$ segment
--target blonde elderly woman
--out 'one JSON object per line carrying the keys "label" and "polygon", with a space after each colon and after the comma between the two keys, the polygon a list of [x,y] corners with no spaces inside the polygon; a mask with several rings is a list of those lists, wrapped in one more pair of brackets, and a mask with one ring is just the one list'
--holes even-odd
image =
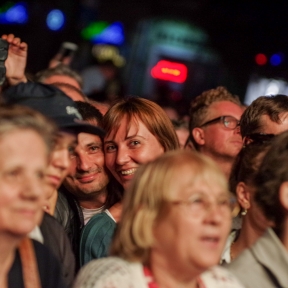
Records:
{"label": "blonde elderly woman", "polygon": [[230,198],[225,177],[216,165],[212,161],[196,152],[179,150],[167,152],[155,160],[139,167],[124,197],[123,214],[111,248],[112,257],[105,258],[91,261],[81,270],[75,283],[75,288],[105,288],[123,288],[182,287],[231,288],[242,287],[228,271],[221,267],[215,266],[219,261],[231,224],[231,215]]}

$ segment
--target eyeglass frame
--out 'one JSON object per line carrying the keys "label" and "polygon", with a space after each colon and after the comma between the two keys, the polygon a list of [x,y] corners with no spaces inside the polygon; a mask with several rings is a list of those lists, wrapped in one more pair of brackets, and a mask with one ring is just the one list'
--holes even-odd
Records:
{"label": "eyeglass frame", "polygon": [[[219,122],[223,124],[224,127],[230,129],[230,130],[234,130],[238,127],[240,126],[240,120],[238,120],[234,117],[229,115],[223,115],[208,121],[198,127],[201,128],[204,126],[215,123]],[[225,123],[225,119],[226,117],[230,117],[236,120],[237,121],[237,125],[233,128],[228,127],[223,123]]]}
{"label": "eyeglass frame", "polygon": [[[220,197],[213,201],[210,200],[204,203],[204,210],[202,210],[202,213],[207,212],[211,209],[211,205],[217,205],[218,207],[221,206],[221,200],[228,200],[229,204],[229,209],[227,212],[232,215],[236,205],[237,205],[237,199],[235,195],[233,193],[229,192],[227,196],[226,194],[224,199],[224,197]],[[166,202],[170,205],[180,206],[181,205],[189,206],[195,204],[196,204],[197,198],[197,197],[201,196],[202,198],[204,195],[205,200],[207,200],[207,196],[204,193],[198,192],[191,196],[190,199],[184,200],[174,200],[164,201]],[[195,198],[195,199],[192,198],[196,197]],[[191,211],[194,212],[196,211]]]}

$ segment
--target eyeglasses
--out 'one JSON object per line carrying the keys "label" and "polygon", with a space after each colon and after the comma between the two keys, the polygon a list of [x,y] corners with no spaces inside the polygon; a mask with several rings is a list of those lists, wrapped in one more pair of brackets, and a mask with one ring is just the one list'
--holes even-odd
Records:
{"label": "eyeglasses", "polygon": [[216,205],[218,210],[222,214],[231,214],[237,202],[236,197],[232,194],[224,195],[219,197],[213,201],[211,201],[211,197],[209,197],[205,194],[200,192],[199,193],[195,193],[187,200],[169,201],[170,204],[175,205],[186,205],[189,209],[192,215],[196,216],[200,216],[204,214],[211,209],[212,205]]}
{"label": "eyeglasses", "polygon": [[221,122],[224,126],[225,127],[229,129],[233,130],[240,125],[240,121],[235,118],[232,116],[221,116],[214,119],[208,121],[201,125],[200,128],[204,126],[219,122]]}
{"label": "eyeglasses", "polygon": [[253,134],[246,135],[243,140],[244,146],[244,147],[252,143],[261,144],[269,143],[275,136],[274,134],[256,133],[251,133]]}

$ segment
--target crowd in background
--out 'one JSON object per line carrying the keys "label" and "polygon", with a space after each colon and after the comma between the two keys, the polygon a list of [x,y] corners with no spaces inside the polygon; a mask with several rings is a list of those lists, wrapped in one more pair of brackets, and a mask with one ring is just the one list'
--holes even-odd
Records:
{"label": "crowd in background", "polygon": [[0,128],[0,288],[25,287],[124,288],[189,287],[193,288],[288,287],[288,170],[286,164],[288,160],[288,95],[260,96],[246,108],[237,96],[221,86],[203,92],[191,101],[188,115],[180,115],[172,108],[141,97],[125,95],[121,86],[115,79],[115,72],[109,63],[100,68],[108,80],[104,90],[97,92],[97,72],[89,71],[90,83],[94,88],[88,93],[85,77],[54,58],[48,68],[33,75],[25,74],[28,45],[10,33],[1,37],[8,42],[5,82],[1,87]]}

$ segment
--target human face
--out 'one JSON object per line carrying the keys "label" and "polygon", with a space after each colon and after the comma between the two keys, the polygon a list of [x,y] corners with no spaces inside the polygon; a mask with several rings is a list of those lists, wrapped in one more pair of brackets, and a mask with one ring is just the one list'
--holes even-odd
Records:
{"label": "human face", "polygon": [[[116,179],[124,188],[126,190],[137,169],[141,165],[153,160],[164,153],[164,149],[161,145],[158,140],[148,129],[141,120],[135,117],[129,124],[126,116],[121,122],[120,128],[116,131],[112,130],[110,134],[105,137],[104,142],[105,161],[107,167]],[[128,131],[127,130],[128,124],[130,127]]]}
{"label": "human face", "polygon": [[280,123],[279,123],[272,121],[271,120],[268,115],[262,115],[260,118],[261,127],[258,132],[264,133],[267,134],[279,134],[287,130],[288,130],[288,112],[284,112],[280,114],[279,115]]}
{"label": "human face", "polygon": [[[155,242],[151,250],[151,261],[157,260],[156,258],[164,260],[164,263],[176,263],[181,272],[196,273],[192,275],[200,274],[208,268],[218,263],[231,227],[231,211],[228,199],[228,193],[222,185],[212,178],[208,184],[208,181],[200,178],[195,180],[191,179],[191,167],[186,166],[182,167],[177,172],[171,187],[172,195],[168,195],[171,200],[167,200],[166,208],[160,216],[156,223],[153,231]],[[207,207],[204,203],[209,204]]]}
{"label": "human face", "polygon": [[70,157],[71,153],[73,153],[77,143],[76,135],[64,132],[59,132],[55,139],[55,145],[51,155],[50,161],[48,167],[46,177],[48,184],[50,188],[47,192],[47,200],[51,197],[53,193],[55,193],[60,186],[67,174],[71,163]]}
{"label": "human face", "polygon": [[48,160],[47,148],[43,140],[35,131],[28,130],[15,130],[1,137],[0,142],[0,231],[6,233],[12,234],[18,237],[21,237],[32,231],[35,226],[40,223],[42,216],[42,207],[45,200],[45,176]]}
{"label": "human face", "polygon": [[[238,127],[233,130],[226,128],[221,122],[217,122],[203,127],[203,139],[205,143],[200,147],[200,151],[205,154],[213,158],[224,157],[230,158],[234,158],[239,152],[243,145],[239,127]],[[221,101],[212,104],[209,108],[205,122],[217,118],[221,116],[228,115],[233,117],[239,121],[243,111],[241,107],[229,101]]]}
{"label": "human face", "polygon": [[78,144],[72,157],[71,162],[72,162],[67,176],[64,182],[65,187],[69,190],[69,192],[80,198],[86,198],[86,196],[98,194],[104,190],[108,184],[109,180],[108,176],[105,170],[104,163],[104,157],[102,141],[100,137],[92,134],[84,133],[78,133]]}

